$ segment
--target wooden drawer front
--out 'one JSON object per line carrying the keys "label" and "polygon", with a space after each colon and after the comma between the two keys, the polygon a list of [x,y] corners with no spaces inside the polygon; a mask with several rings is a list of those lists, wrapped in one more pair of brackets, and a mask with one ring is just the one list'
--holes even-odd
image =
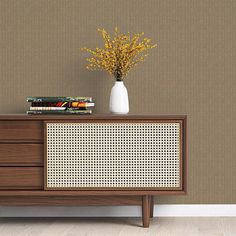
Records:
{"label": "wooden drawer front", "polygon": [[0,121],[0,140],[17,140],[21,139],[24,140],[43,140],[43,123],[40,121]]}
{"label": "wooden drawer front", "polygon": [[43,144],[0,144],[0,166],[43,166]]}
{"label": "wooden drawer front", "polygon": [[43,167],[0,167],[0,189],[43,189]]}

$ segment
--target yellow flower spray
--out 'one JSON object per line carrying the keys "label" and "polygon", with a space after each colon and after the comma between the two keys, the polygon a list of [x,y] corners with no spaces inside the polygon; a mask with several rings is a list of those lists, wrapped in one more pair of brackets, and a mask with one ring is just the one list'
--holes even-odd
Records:
{"label": "yellow flower spray", "polygon": [[151,40],[147,38],[140,40],[144,33],[134,34],[132,38],[129,32],[127,35],[120,33],[117,27],[115,29],[115,33],[113,38],[109,35],[105,29],[97,29],[102,35],[104,42],[104,48],[97,48],[93,50],[85,47],[81,49],[84,50],[92,54],[92,57],[86,59],[89,63],[86,68],[90,70],[106,70],[110,74],[114,76],[117,81],[122,81],[131,69],[139,63],[145,60],[148,55],[148,51],[158,45],[150,45]]}

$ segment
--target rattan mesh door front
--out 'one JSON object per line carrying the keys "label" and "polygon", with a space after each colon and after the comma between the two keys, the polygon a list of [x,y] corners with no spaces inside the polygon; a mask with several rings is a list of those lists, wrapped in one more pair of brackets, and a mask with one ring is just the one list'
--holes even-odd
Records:
{"label": "rattan mesh door front", "polygon": [[67,122],[56,123],[46,122],[46,181],[45,188],[53,190],[62,188],[65,190],[75,189],[94,188],[105,189],[109,188],[126,189],[132,188],[179,189],[181,186],[181,122],[161,122],[125,123],[121,122],[105,123],[90,122],[86,123],[65,123]]}

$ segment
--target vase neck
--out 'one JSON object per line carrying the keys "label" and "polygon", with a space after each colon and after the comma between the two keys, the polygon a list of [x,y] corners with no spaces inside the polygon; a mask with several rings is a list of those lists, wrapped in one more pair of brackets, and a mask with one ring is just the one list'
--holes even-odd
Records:
{"label": "vase neck", "polygon": [[115,84],[118,85],[123,85],[123,81],[115,81]]}

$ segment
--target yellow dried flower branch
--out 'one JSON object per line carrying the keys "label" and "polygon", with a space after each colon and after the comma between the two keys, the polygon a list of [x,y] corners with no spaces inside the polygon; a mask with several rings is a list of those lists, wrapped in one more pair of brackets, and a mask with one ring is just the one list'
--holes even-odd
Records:
{"label": "yellow dried flower branch", "polygon": [[145,37],[141,42],[140,38],[145,34],[143,33],[135,34],[131,39],[130,33],[127,35],[120,33],[117,27],[115,29],[115,33],[113,38],[109,35],[105,29],[98,29],[98,32],[100,32],[103,38],[104,44],[104,48],[97,48],[93,50],[85,47],[81,49],[84,50],[92,54],[92,57],[88,58],[87,60],[89,63],[86,68],[90,70],[105,70],[115,77],[119,81],[123,80],[130,70],[139,63],[145,60],[148,55],[148,51],[158,45],[150,45],[151,40]]}

